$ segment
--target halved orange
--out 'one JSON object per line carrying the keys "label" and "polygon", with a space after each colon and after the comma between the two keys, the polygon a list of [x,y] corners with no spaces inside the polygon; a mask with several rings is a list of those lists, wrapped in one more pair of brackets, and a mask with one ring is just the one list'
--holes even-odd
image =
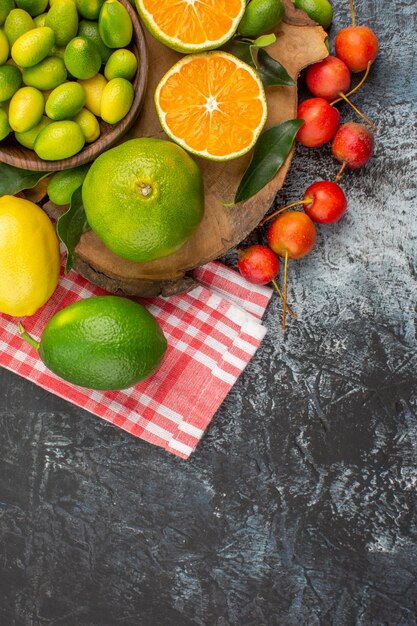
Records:
{"label": "halved orange", "polygon": [[262,83],[254,69],[231,54],[218,51],[187,56],[183,58],[172,67],[161,80],[155,92],[155,102],[161,125],[169,137],[191,153],[213,160],[223,161],[236,158],[248,152],[254,145],[265,123],[267,115],[267,105]]}
{"label": "halved orange", "polygon": [[136,6],[139,13],[146,26],[153,36],[166,45],[180,52],[186,53],[195,52],[217,48],[230,39],[235,32],[242,17],[246,6],[245,0],[136,0]]}

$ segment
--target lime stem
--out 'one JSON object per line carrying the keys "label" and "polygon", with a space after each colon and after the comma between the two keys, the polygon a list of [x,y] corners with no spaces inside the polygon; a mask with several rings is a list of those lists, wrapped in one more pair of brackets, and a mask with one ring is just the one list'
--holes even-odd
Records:
{"label": "lime stem", "polygon": [[348,163],[344,162],[341,167],[338,173],[337,174],[334,182],[338,182],[342,176],[343,173]]}
{"label": "lime stem", "polygon": [[350,2],[350,7],[352,22],[352,26],[355,27],[356,25],[356,20],[354,7],[353,0],[349,0]]}
{"label": "lime stem", "polygon": [[371,122],[354,104],[350,101],[348,97],[341,92],[339,92],[340,97],[347,102],[360,117],[372,128],[376,131],[377,131],[377,129],[376,125]]}
{"label": "lime stem", "polygon": [[288,250],[285,251],[284,270],[284,287],[283,302],[282,323],[282,327],[284,331],[286,327],[286,312],[288,307],[287,306],[287,282],[288,260]]}
{"label": "lime stem", "polygon": [[306,200],[301,200],[287,205],[275,212],[270,215],[266,216],[260,223],[259,226],[263,225],[272,219],[279,214],[288,209],[298,205],[310,204],[313,201],[310,199],[304,199]]}
{"label": "lime stem", "polygon": [[30,345],[37,351],[39,350],[40,344],[39,342],[38,342],[32,337],[28,334],[22,324],[19,321],[18,328],[18,332],[20,337]]}
{"label": "lime stem", "polygon": [[[372,65],[372,61],[368,61],[367,68],[364,74],[364,75],[358,84],[351,90],[347,93],[345,95],[346,99],[358,91],[365,82],[367,79]],[[331,101],[331,106],[333,106],[339,102],[344,98],[340,97],[332,102]]]}
{"label": "lime stem", "polygon": [[[284,301],[284,297],[276,281],[274,280],[272,280],[272,282],[280,298]],[[288,304],[287,305],[287,310],[290,315],[295,318],[297,317],[296,313],[292,310]]]}

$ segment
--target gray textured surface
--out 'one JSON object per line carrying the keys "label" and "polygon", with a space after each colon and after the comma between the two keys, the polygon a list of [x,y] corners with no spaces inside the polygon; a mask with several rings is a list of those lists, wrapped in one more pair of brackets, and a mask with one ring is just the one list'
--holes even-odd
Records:
{"label": "gray textured surface", "polygon": [[[0,624],[4,626],[60,625],[77,626],[188,626],[417,625],[417,525],[416,508],[417,426],[412,394],[416,362],[413,321],[413,257],[416,248],[415,191],[415,137],[411,121],[416,99],[414,56],[416,7],[414,0],[393,3],[357,1],[358,18],[376,28],[383,47],[368,84],[356,101],[379,126],[375,159],[360,172],[346,174],[342,182],[349,198],[349,213],[339,225],[320,229],[317,247],[307,259],[290,265],[290,298],[300,317],[283,336],[279,327],[280,303],[275,299],[265,317],[270,331],[259,352],[214,419],[196,454],[185,463],[71,406],[7,372],[0,370]],[[318,177],[333,177],[337,166],[327,150],[298,150],[290,176],[277,201],[279,205],[295,199]],[[335,2],[337,27],[348,23],[348,2]],[[345,119],[353,117],[343,108]]]}

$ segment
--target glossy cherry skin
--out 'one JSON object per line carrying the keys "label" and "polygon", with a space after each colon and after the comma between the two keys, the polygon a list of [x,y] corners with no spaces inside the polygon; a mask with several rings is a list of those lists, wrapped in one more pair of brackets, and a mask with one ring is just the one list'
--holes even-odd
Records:
{"label": "glossy cherry skin", "polygon": [[309,67],[306,74],[306,79],[308,87],[312,94],[317,97],[323,98],[330,102],[338,98],[340,92],[345,93],[349,90],[351,82],[351,75],[349,69],[346,64],[335,56],[329,56],[322,61],[314,64]]}
{"label": "glossy cherry skin", "polygon": [[311,98],[301,103],[298,108],[297,117],[304,120],[304,123],[299,130],[297,134],[298,141],[305,146],[310,147],[319,147],[332,139],[336,132],[340,121],[340,115],[338,110],[334,107],[330,106],[329,102],[323,98]]}
{"label": "glossy cherry skin", "polygon": [[264,285],[270,282],[278,275],[279,271],[280,263],[278,258],[270,248],[262,245],[254,245],[246,249],[238,251],[238,267],[241,274],[247,281],[256,284]]}
{"label": "glossy cherry skin", "polygon": [[356,169],[366,164],[373,154],[374,146],[374,139],[373,134],[369,131],[367,127],[362,124],[353,122],[349,122],[340,127],[333,140],[332,147],[332,152],[335,158],[342,163],[346,163],[346,166],[351,169]]}
{"label": "glossy cherry skin", "polygon": [[288,257],[292,259],[298,259],[307,255],[313,247],[316,239],[316,230],[314,224],[308,215],[304,212],[293,211],[280,214],[272,223],[269,229],[268,236],[268,244],[277,255],[284,257],[288,250]]}
{"label": "glossy cherry skin", "polygon": [[378,39],[373,31],[368,26],[352,26],[343,29],[336,35],[335,42],[335,46],[336,56],[340,59],[347,65],[351,72],[360,72],[365,70],[369,62],[373,62],[377,56],[379,46]]}
{"label": "glossy cherry skin", "polygon": [[337,183],[329,181],[319,181],[308,187],[304,194],[303,200],[311,200],[310,204],[304,204],[304,211],[314,222],[322,224],[329,224],[337,222],[345,214],[347,207],[347,202],[346,197],[343,191]]}

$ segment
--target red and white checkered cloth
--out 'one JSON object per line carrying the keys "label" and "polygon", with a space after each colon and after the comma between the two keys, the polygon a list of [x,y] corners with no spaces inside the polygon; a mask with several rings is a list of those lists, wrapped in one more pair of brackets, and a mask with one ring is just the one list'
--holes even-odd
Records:
{"label": "red and white checkered cloth", "polygon": [[[145,440],[159,446],[180,457],[187,458],[194,450],[212,418],[229,391],[256,351],[266,332],[260,320],[273,292],[268,288],[249,284],[236,272],[217,262],[213,262],[193,272],[200,285],[190,293],[167,298],[158,297],[143,302],[158,320],[167,338],[169,346],[161,367],[148,379],[134,387],[121,391],[104,392],[85,389],[65,382],[47,370],[33,349],[18,336],[17,326],[19,319],[0,314],[0,365],[30,380],[53,393]],[[58,287],[49,302],[36,314],[23,320],[26,330],[39,340],[48,321],[58,310],[78,300],[106,293],[71,271],[67,276],[61,276]]]}

